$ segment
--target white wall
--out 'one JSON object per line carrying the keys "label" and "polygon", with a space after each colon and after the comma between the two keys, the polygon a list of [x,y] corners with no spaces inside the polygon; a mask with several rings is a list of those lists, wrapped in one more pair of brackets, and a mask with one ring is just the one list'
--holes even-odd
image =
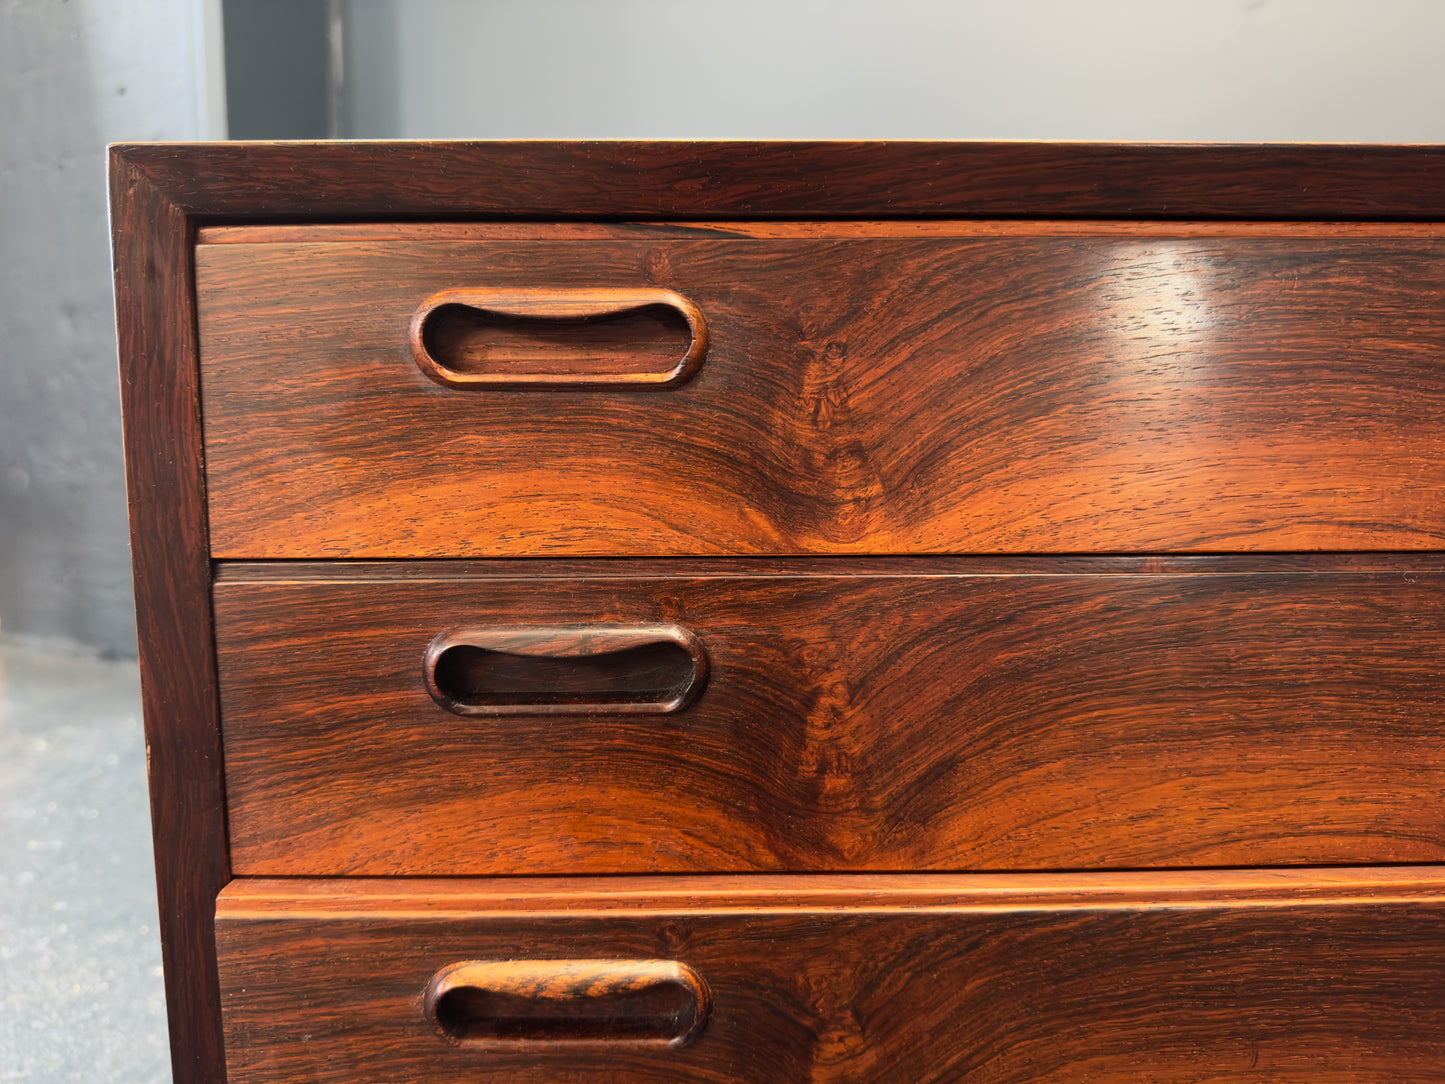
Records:
{"label": "white wall", "polygon": [[347,73],[351,134],[359,137],[940,138],[1396,142],[1445,141],[1445,0],[708,0],[350,0]]}
{"label": "white wall", "polygon": [[224,106],[207,90],[214,71],[200,60],[218,8],[213,0],[0,0],[0,350],[0,632],[77,640],[115,655],[135,652],[120,436],[104,149],[109,141],[197,138],[214,132]]}

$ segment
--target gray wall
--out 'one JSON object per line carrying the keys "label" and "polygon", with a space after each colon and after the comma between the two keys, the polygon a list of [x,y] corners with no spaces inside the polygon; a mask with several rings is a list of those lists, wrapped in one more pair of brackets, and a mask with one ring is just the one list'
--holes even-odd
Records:
{"label": "gray wall", "polygon": [[198,61],[205,33],[200,2],[182,0],[0,0],[0,349],[0,633],[77,640],[113,655],[134,654],[134,640],[122,466],[103,146],[110,140],[197,138],[208,125],[205,77]]}
{"label": "gray wall", "polygon": [[228,137],[247,140],[316,139],[331,137],[331,16],[334,5],[326,0],[231,0],[223,6],[223,16]]}
{"label": "gray wall", "polygon": [[350,134],[360,137],[1010,138],[1156,140],[1445,141],[1445,1],[1433,0],[789,0],[349,0],[347,76]]}

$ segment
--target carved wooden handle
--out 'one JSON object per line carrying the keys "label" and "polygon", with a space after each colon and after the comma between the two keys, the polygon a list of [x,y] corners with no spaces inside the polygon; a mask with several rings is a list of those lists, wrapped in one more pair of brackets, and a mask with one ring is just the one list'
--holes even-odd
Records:
{"label": "carved wooden handle", "polygon": [[617,288],[493,289],[471,288],[442,291],[426,299],[413,316],[408,337],[417,366],[432,380],[452,388],[523,386],[542,387],[610,386],[663,387],[684,383],[699,368],[708,348],[708,330],[701,311],[691,301],[672,290],[656,288]]}
{"label": "carved wooden handle", "polygon": [[711,1009],[711,992],[696,971],[681,962],[666,960],[583,959],[528,961],[464,961],[443,968],[430,980],[424,999],[426,1013],[441,1035],[453,1042],[535,1046],[586,1043],[642,1045],[675,1048],[687,1045],[702,1031]]}
{"label": "carved wooden handle", "polygon": [[673,713],[695,701],[706,681],[708,662],[703,646],[691,632],[673,624],[626,626],[497,626],[445,630],[432,641],[425,654],[424,673],[429,693],[446,709],[460,715],[567,714],[602,712]]}

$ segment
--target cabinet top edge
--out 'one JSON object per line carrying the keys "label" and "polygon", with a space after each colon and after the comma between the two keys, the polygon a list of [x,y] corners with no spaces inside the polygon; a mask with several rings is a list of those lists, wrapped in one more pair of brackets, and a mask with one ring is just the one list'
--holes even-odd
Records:
{"label": "cabinet top edge", "polygon": [[661,221],[683,218],[897,218],[920,217],[1000,218],[1271,219],[1295,221],[1435,220],[1445,218],[1445,144],[1368,144],[818,141],[319,141],[315,142],[134,143],[111,145],[111,171],[131,171],[189,216],[208,222],[494,217],[585,217]]}

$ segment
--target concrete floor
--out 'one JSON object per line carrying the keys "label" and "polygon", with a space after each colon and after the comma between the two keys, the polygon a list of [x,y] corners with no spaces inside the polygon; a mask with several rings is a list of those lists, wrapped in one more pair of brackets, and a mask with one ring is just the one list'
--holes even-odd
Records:
{"label": "concrete floor", "polygon": [[0,1081],[148,1084],[170,1081],[136,664],[104,661],[58,649],[0,641]]}

